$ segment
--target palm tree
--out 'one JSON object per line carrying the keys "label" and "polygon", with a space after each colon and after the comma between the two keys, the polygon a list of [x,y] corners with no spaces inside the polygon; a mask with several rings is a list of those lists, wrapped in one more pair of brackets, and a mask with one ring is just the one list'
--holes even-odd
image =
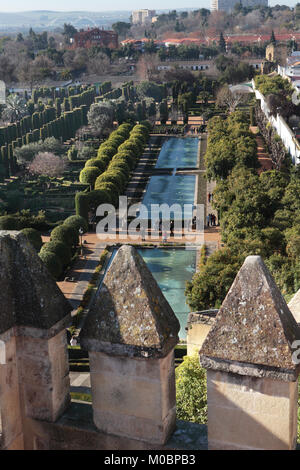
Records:
{"label": "palm tree", "polygon": [[6,99],[6,106],[2,114],[2,118],[11,122],[11,123],[15,122],[20,119],[25,115],[28,113],[25,99],[17,94],[10,94]]}

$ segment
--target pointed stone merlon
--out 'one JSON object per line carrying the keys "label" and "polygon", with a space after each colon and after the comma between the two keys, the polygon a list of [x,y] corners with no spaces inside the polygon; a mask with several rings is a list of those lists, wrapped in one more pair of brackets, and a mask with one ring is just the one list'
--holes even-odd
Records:
{"label": "pointed stone merlon", "polygon": [[300,325],[300,288],[292,298],[288,304],[289,309],[293,315],[298,325]]}
{"label": "pointed stone merlon", "polygon": [[65,328],[69,324],[71,308],[34,249],[21,232],[7,231],[0,231],[0,405],[2,433],[0,446],[7,449],[22,449],[26,444],[26,432],[24,432],[24,423],[26,417],[54,422],[65,409],[69,402],[69,389],[68,360]]}
{"label": "pointed stone merlon", "polygon": [[179,323],[172,310],[142,258],[133,247],[124,245],[118,251],[107,273],[91,307],[80,335],[80,342],[89,352],[94,422],[98,429],[104,432],[158,444],[164,444],[174,429],[176,416],[175,400],[174,348],[178,341]]}
{"label": "pointed stone merlon", "polygon": [[294,449],[296,445],[297,431],[297,379],[299,371],[300,330],[267,268],[259,256],[248,256],[244,262],[217,315],[215,323],[208,335],[199,353],[201,365],[207,369],[208,418],[208,440],[210,449]]}

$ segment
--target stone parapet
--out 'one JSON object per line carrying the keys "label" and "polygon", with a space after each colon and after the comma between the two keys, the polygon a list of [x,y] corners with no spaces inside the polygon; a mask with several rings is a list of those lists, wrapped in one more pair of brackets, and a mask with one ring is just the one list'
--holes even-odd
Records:
{"label": "stone parapet", "polygon": [[94,301],[80,335],[81,344],[89,351],[94,422],[100,431],[150,442],[156,444],[164,444],[174,429],[176,416],[175,396],[174,348],[178,341],[179,323],[173,311],[163,295],[151,273],[141,257],[133,247],[124,245],[118,251],[104,279],[98,295]]}
{"label": "stone parapet", "polygon": [[297,431],[297,401],[298,391],[297,380],[300,366],[294,360],[294,345],[300,338],[300,330],[267,268],[259,256],[249,256],[245,260],[218,313],[215,321],[199,352],[201,365],[207,369],[208,421],[208,447],[214,449],[294,449],[296,445]]}

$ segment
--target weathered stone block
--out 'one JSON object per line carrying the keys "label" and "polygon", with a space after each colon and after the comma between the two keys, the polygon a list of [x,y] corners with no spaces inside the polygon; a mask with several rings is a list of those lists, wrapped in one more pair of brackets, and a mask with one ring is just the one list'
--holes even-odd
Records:
{"label": "weathered stone block", "polygon": [[260,257],[256,256],[247,257],[221,307],[215,321],[199,353],[201,364],[207,368],[208,438],[209,448],[220,449],[253,449],[286,450],[295,448],[297,435],[297,379],[300,366],[294,362],[292,345],[294,340],[300,340],[300,330],[274,281]]}

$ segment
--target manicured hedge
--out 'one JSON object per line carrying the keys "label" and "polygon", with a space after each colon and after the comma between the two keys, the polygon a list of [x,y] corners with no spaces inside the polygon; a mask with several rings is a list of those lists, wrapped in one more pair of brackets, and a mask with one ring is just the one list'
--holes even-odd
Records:
{"label": "manicured hedge", "polygon": [[55,280],[58,280],[62,274],[63,268],[60,258],[54,253],[50,251],[44,251],[39,253],[39,257],[43,262],[52,276],[53,276]]}
{"label": "manicured hedge", "polygon": [[72,227],[76,230],[77,230],[78,232],[81,227],[85,233],[86,232],[88,231],[88,224],[86,220],[82,217],[78,215],[74,215],[69,217],[64,221],[64,225],[68,225]]}
{"label": "manicured hedge", "polygon": [[102,172],[104,171],[106,166],[103,161],[99,158],[98,159],[94,158],[87,160],[85,164],[85,168],[90,167],[96,167]]}
{"label": "manicured hedge", "polygon": [[53,240],[60,241],[64,243],[68,246],[70,247],[74,247],[78,245],[78,232],[71,226],[62,224],[54,228],[51,233],[51,241]]}
{"label": "manicured hedge", "polygon": [[44,244],[40,251],[40,254],[47,252],[49,252],[53,253],[60,259],[61,263],[64,267],[68,265],[71,259],[72,255],[71,251],[67,244],[64,243],[60,241],[54,240]]}
{"label": "manicured hedge", "polygon": [[84,183],[94,186],[95,181],[98,176],[100,175],[101,171],[98,167],[94,166],[95,167],[91,166],[90,167],[86,167],[80,172],[80,176],[79,178],[81,183]]}
{"label": "manicured hedge", "polygon": [[[120,126],[116,131],[112,132],[108,140],[99,147],[96,160],[100,160],[104,164],[106,169],[96,178],[94,188],[95,186],[94,194],[101,190],[101,196],[99,193],[99,200],[103,201],[103,191],[107,197],[116,207],[118,204],[118,197],[125,189],[130,177],[130,172],[135,166],[149,137],[149,131],[146,125],[137,125],[133,127],[129,124],[125,123]],[[89,209],[95,209],[95,205],[91,198],[89,198],[88,193],[77,193],[75,199],[76,213],[87,219]],[[81,171],[85,172],[87,167]]]}
{"label": "manicured hedge", "polygon": [[20,226],[17,218],[10,215],[0,216],[0,230],[19,230],[19,228]]}

